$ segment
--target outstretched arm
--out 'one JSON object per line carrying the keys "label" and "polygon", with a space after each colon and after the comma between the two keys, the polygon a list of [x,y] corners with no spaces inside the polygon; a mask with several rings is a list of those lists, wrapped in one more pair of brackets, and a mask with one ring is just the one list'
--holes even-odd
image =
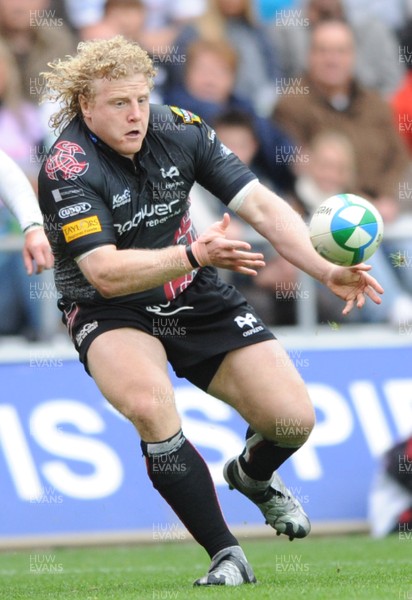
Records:
{"label": "outstretched arm", "polygon": [[365,296],[369,296],[378,305],[381,301],[379,294],[383,293],[382,287],[368,272],[371,267],[363,264],[349,268],[336,266],[323,259],[314,249],[309,238],[308,229],[301,217],[285,201],[262,185],[257,183],[249,193],[237,211],[240,216],[269,241],[279,254],[291,263],[324,284],[339,297],[346,301],[342,314],[348,314],[355,304],[359,309],[365,304]]}

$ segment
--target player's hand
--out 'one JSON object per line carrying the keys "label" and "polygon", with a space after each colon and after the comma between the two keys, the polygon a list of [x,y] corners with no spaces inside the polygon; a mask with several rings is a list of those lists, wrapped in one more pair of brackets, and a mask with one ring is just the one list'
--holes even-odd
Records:
{"label": "player's hand", "polygon": [[[37,229],[32,229],[25,234],[25,243],[23,249],[23,258],[25,267],[28,275],[32,275],[35,271],[38,275],[45,269],[53,268],[54,260],[49,243],[42,227]],[[35,265],[36,269],[34,272],[34,266]]]}
{"label": "player's hand", "polygon": [[379,294],[385,293],[379,282],[367,272],[373,267],[369,265],[362,263],[351,268],[334,266],[332,267],[324,281],[325,285],[334,293],[339,297],[346,301],[342,314],[347,315],[356,304],[357,308],[363,308],[367,296],[378,305],[382,302]]}
{"label": "player's hand", "polygon": [[200,266],[212,265],[219,268],[223,268],[249,275],[257,275],[257,270],[265,265],[263,254],[259,253],[250,252],[252,246],[248,243],[240,240],[227,239],[226,234],[230,221],[229,213],[225,213],[222,220],[215,223],[211,226],[191,245],[193,253]]}

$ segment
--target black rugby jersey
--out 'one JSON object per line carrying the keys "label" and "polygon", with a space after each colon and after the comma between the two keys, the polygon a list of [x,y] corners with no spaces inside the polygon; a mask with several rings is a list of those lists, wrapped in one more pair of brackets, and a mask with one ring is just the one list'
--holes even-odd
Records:
{"label": "black rugby jersey", "polygon": [[84,277],[74,258],[101,245],[114,244],[119,249],[156,249],[178,244],[190,244],[196,237],[189,213],[190,204],[189,193],[193,183],[197,181],[226,204],[248,183],[257,177],[218,140],[214,131],[197,116],[190,112],[176,107],[151,105],[148,130],[141,149],[135,156],[134,161],[120,155],[96,137],[86,126],[80,117],[75,117],[64,130],[49,152],[39,175],[39,200],[45,223],[45,229],[55,257],[55,282],[64,302],[113,303],[135,300],[143,304],[156,304],[170,301],[185,289],[196,275],[195,271],[161,286],[131,295],[108,299],[103,298]]}

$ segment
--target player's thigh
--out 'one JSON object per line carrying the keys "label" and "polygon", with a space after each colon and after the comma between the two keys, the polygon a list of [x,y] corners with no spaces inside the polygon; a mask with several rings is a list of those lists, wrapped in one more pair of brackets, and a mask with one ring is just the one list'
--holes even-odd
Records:
{"label": "player's thigh", "polygon": [[269,340],[232,351],[226,355],[209,387],[208,392],[233,406],[255,430],[272,439],[278,440],[295,438],[295,442],[304,442],[314,425],[314,411],[303,380],[285,351],[277,340]]}
{"label": "player's thigh", "polygon": [[158,339],[143,332],[130,328],[120,328],[103,333],[93,340],[88,350],[87,357],[89,371],[102,393],[113,406],[132,421],[145,441],[161,441],[175,434],[181,425],[175,406],[173,388],[168,375],[166,352]]}

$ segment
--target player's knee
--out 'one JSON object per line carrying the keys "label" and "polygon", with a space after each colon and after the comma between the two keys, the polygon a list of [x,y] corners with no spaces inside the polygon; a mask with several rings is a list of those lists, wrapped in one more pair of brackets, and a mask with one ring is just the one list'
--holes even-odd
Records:
{"label": "player's knee", "polygon": [[264,431],[260,430],[267,439],[270,439],[284,446],[299,447],[303,445],[308,439],[315,424],[315,416],[313,408],[310,404],[305,404],[294,411],[283,415],[278,414],[273,416],[264,426]]}
{"label": "player's knee", "polygon": [[310,435],[315,423],[314,414],[310,411],[305,411],[293,415],[295,416],[279,418],[275,428],[275,440],[282,445],[294,447],[300,447],[306,442]]}
{"label": "player's knee", "polygon": [[140,390],[137,394],[132,392],[128,397],[123,399],[121,411],[124,416],[133,423],[141,435],[156,428],[163,414],[169,414],[170,410],[175,408],[173,390],[165,391],[161,394],[155,389],[148,389],[146,390]]}

